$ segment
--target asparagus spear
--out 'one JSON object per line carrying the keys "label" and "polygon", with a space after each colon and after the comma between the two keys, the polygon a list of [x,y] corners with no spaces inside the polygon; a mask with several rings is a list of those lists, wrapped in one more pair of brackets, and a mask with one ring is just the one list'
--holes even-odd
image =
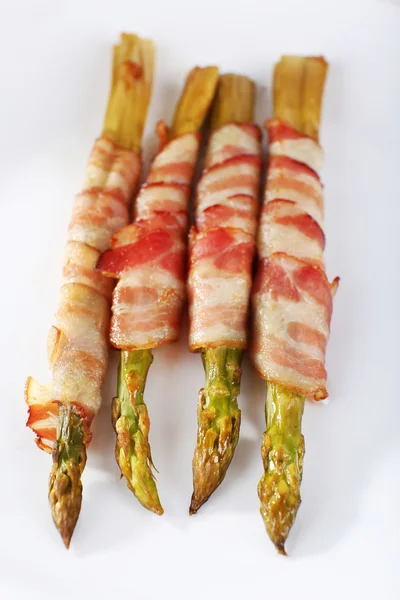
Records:
{"label": "asparagus spear", "polygon": [[[121,146],[136,152],[140,151],[141,140],[151,92],[154,51],[152,42],[141,39],[137,35],[122,34],[120,44],[114,47],[111,91],[108,102],[102,135],[113,140]],[[59,411],[57,438],[53,448],[53,465],[49,485],[49,498],[54,522],[68,548],[80,511],[82,499],[82,487],[81,476],[86,463],[86,439],[83,419],[74,405],[65,406],[61,405]]]}
{"label": "asparagus spear", "polygon": [[49,485],[49,498],[54,522],[61,535],[66,547],[69,548],[71,538],[80,513],[82,498],[82,487],[81,476],[86,463],[86,447],[84,441],[84,432],[83,423],[73,406],[59,406],[58,436],[53,448],[53,465]]}
{"label": "asparagus spear", "polygon": [[203,349],[201,354],[206,376],[206,384],[204,389],[200,390],[197,415],[198,421],[197,442],[193,459],[193,492],[189,512],[194,515],[223,480],[233,456],[239,437],[241,414],[237,399],[240,392],[241,366],[243,351],[233,348],[223,347],[214,349]]}
{"label": "asparagus spear", "polygon": [[[193,468],[193,491],[189,512],[194,515],[220,484],[223,480],[230,464],[238,441],[241,415],[237,400],[240,391],[242,350],[226,347],[219,348],[203,348],[201,354],[206,376],[206,387],[200,390],[198,405],[198,423],[197,440],[192,464]],[[230,74],[221,76],[211,116],[211,126],[213,131],[230,122],[243,123],[252,122],[255,90],[254,83],[246,77]]]}
{"label": "asparagus spear", "polygon": [[151,467],[153,466],[148,438],[150,422],[146,405],[143,396],[148,371],[153,360],[152,350],[138,350],[136,351],[121,351],[118,375],[118,396],[113,399],[112,410],[112,420],[117,436],[116,451],[116,459],[129,487],[144,506],[157,514],[163,513]]}
{"label": "asparagus spear", "polygon": [[[280,554],[286,554],[284,545],[294,521],[301,502],[300,489],[304,451],[304,438],[301,433],[301,423],[305,399],[304,397],[277,384],[267,382],[266,415],[267,428],[263,437],[261,453],[265,472],[258,485],[258,492],[261,504],[260,510],[269,536]],[[275,116],[285,121],[301,132],[310,136],[318,141],[318,137],[323,91],[328,66],[323,58],[288,56],[283,56],[276,66],[274,74],[273,96]]]}
{"label": "asparagus spear", "polygon": [[[122,352],[120,361],[117,396],[113,401],[113,422],[117,436],[116,445],[116,459],[129,487],[144,507],[160,515],[163,513],[152,469],[153,465],[148,437],[150,423],[147,409],[143,396],[147,373],[153,359],[152,351],[148,349]],[[200,131],[214,95],[218,76],[218,69],[214,67],[201,68],[197,67],[192,70],[187,78],[183,92],[177,106],[172,126],[168,132],[169,140],[187,133]]]}
{"label": "asparagus spear", "polygon": [[263,436],[261,453],[265,472],[258,485],[258,492],[261,503],[260,511],[265,523],[268,534],[275,545],[279,553],[286,554],[284,547],[286,539],[293,524],[301,501],[300,496],[300,489],[304,451],[304,438],[301,432],[301,423],[304,405],[304,397],[288,390],[277,384],[267,383],[266,414],[267,429]]}

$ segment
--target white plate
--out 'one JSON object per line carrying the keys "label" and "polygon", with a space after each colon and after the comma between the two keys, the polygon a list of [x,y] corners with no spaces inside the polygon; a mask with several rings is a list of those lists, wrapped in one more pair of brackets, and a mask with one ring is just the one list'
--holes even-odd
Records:
{"label": "white plate", "polygon": [[[262,0],[185,2],[181,0],[19,1],[2,2],[0,19],[1,131],[0,137],[2,274],[0,512],[0,598],[37,600],[97,598],[146,599],[304,598],[315,599],[400,598],[398,561],[399,511],[399,393],[396,383],[399,370],[399,236],[400,42],[400,1],[274,1]],[[62,254],[74,196],[80,189],[86,160],[93,141],[100,131],[110,82],[110,49],[122,29],[150,36],[157,42],[157,70],[145,144],[148,157],[154,147],[153,128],[158,117],[169,120],[186,72],[196,64],[218,64],[223,71],[240,71],[256,79],[259,89],[258,123],[270,114],[271,106],[266,88],[270,86],[272,67],[282,53],[324,54],[331,63],[323,109],[322,142],[325,150],[326,220],[328,275],[342,277],[336,298],[328,358],[330,404],[306,406],[304,421],[306,448],[301,509],[287,545],[290,559],[277,556],[267,537],[258,510],[256,488],[262,469],[259,451],[264,424],[263,404],[264,386],[246,361],[240,403],[243,413],[241,439],[226,481],[195,518],[187,515],[191,489],[191,460],[195,440],[197,392],[204,380],[199,357],[188,354],[186,332],[179,345],[157,350],[145,394],[151,415],[151,442],[165,514],[161,518],[144,511],[120,478],[113,454],[114,436],[110,422],[110,401],[115,389],[115,356],[111,361],[102,409],[96,420],[84,480],[84,503],[69,553],[65,549],[52,523],[47,501],[47,484],[51,458],[35,449],[31,432],[25,428],[24,382],[27,374],[47,382],[46,336],[57,305]]]}

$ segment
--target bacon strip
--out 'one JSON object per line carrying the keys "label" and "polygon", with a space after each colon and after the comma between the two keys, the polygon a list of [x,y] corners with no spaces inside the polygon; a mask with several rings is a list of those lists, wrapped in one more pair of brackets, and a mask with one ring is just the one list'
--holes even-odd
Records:
{"label": "bacon strip", "polygon": [[313,139],[300,133],[293,128],[278,119],[270,119],[266,124],[269,137],[269,154],[272,156],[283,156],[297,161],[306,165],[313,170],[319,175],[323,162],[323,151],[320,145]]}
{"label": "bacon strip", "polygon": [[105,375],[108,351],[107,335],[109,323],[111,295],[114,283],[94,269],[102,251],[110,246],[111,238],[120,228],[128,223],[129,205],[140,176],[141,158],[137,153],[124,149],[109,139],[102,137],[96,141],[88,162],[83,191],[76,197],[69,229],[64,262],[60,304],[56,318],[56,324],[50,331],[48,343],[48,354],[53,377],[50,387],[42,386],[30,377],[27,382],[25,395],[29,410],[28,426],[36,433],[38,447],[50,452],[55,439],[59,404],[73,404],[83,417],[86,434],[86,443],[90,441],[90,424],[101,404],[101,390]]}
{"label": "bacon strip", "polygon": [[264,205],[262,209],[257,245],[260,259],[252,293],[253,309],[253,338],[251,352],[255,367],[263,378],[306,396],[319,400],[327,397],[326,383],[325,354],[329,333],[332,310],[332,297],[339,280],[330,285],[326,277],[323,260],[325,237],[322,229],[323,211],[322,187],[318,173],[322,165],[322,150],[314,140],[300,133],[276,118],[266,122],[270,143],[271,160],[268,169]]}
{"label": "bacon strip", "polygon": [[246,328],[251,281],[251,268],[254,255],[260,171],[260,132],[257,126],[250,124],[235,124],[231,123],[221,127],[212,133],[208,146],[204,172],[198,184],[196,199],[196,226],[191,230],[189,275],[188,284],[190,327],[190,350],[195,351],[201,348],[227,346],[245,349],[247,342]]}
{"label": "bacon strip", "polygon": [[[153,161],[146,182],[142,187],[137,199],[134,223],[124,228],[112,239],[111,250],[104,252],[96,267],[105,275],[119,279],[113,295],[110,341],[114,347],[125,350],[152,348],[176,340],[179,335],[180,319],[185,298],[184,282],[186,253],[187,212],[192,180],[201,137],[196,133],[189,133],[177,137],[164,145]],[[158,127],[159,131],[164,132],[166,127]]]}

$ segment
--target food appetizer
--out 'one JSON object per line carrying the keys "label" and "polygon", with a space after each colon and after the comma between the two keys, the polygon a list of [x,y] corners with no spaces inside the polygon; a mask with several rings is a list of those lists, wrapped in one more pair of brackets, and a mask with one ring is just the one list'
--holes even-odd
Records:
{"label": "food appetizer", "polygon": [[332,312],[332,298],[338,284],[337,278],[330,284],[326,276],[323,255],[325,240],[323,229],[323,189],[320,178],[323,155],[318,139],[323,91],[328,65],[322,57],[283,56],[275,68],[273,86],[274,118],[265,123],[269,138],[269,161],[264,200],[260,221],[257,244],[259,260],[252,296],[253,312],[253,335],[251,353],[257,371],[267,382],[266,413],[267,428],[262,440],[262,457],[265,471],[258,488],[262,514],[268,534],[280,553],[285,553],[284,545],[299,508],[304,446],[301,424],[305,398],[320,400],[327,398],[325,356]]}
{"label": "food appetizer", "polygon": [[204,170],[197,187],[195,215],[196,223],[190,233],[190,259],[188,285],[190,328],[189,339],[191,351],[200,352],[206,375],[206,385],[199,393],[197,442],[193,460],[193,492],[189,514],[195,513],[224,479],[238,442],[240,423],[240,411],[237,400],[240,390],[242,354],[247,344],[247,324],[257,223],[260,170],[260,129],[252,123],[255,87],[251,80],[243,76],[228,74],[220,78],[211,121],[212,132],[208,144]]}
{"label": "food appetizer", "polygon": [[37,434],[37,446],[53,454],[53,465],[49,486],[49,499],[55,524],[68,548],[79,515],[82,498],[81,476],[86,462],[86,449],[91,439],[91,423],[101,404],[101,391],[107,366],[109,317],[113,281],[101,275],[95,268],[101,253],[109,247],[112,236],[129,222],[129,209],[141,172],[141,140],[152,89],[154,54],[153,43],[134,35],[122,34],[120,44],[114,47],[112,82],[102,135],[95,143],[88,163],[82,192],[76,197],[69,229],[64,263],[60,302],[56,318],[56,325],[49,331],[48,350],[52,379],[49,386],[40,385],[29,376],[26,386],[26,398],[29,408],[28,426]]}
{"label": "food appetizer", "polygon": [[116,434],[116,459],[129,487],[144,507],[158,514],[163,513],[153,473],[149,439],[149,415],[144,399],[144,389],[149,368],[153,360],[152,349],[178,339],[185,296],[185,270],[187,247],[188,205],[200,142],[200,131],[215,93],[219,71],[216,67],[196,68],[189,74],[170,129],[162,121],[157,125],[161,148],[152,163],[145,183],[140,190],[136,203],[134,222],[113,236],[110,249],[101,256],[97,268],[105,276],[119,279],[113,295],[110,339],[112,345],[121,351],[117,395],[112,404],[112,416]]}

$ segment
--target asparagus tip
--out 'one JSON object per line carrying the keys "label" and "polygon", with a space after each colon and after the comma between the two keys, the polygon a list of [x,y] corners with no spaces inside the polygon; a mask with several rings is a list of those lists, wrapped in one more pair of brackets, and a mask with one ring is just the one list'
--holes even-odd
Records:
{"label": "asparagus tip", "polygon": [[62,538],[67,549],[69,548],[71,539],[80,513],[82,498],[81,470],[77,461],[73,459],[66,463],[54,464],[50,479],[49,494],[49,500],[52,512],[53,520]]}
{"label": "asparagus tip", "polygon": [[153,360],[152,350],[138,350],[136,351],[122,351],[119,367],[118,384],[118,396],[113,399],[112,408],[112,422],[117,435],[115,452],[116,460],[129,488],[145,508],[159,515],[164,514],[159,498],[155,479],[153,473],[153,465],[149,440],[150,421],[147,407],[143,400],[143,395],[148,371]]}
{"label": "asparagus tip", "polygon": [[287,554],[283,543],[279,544],[276,544],[275,546],[277,551],[280,555],[287,556]]}
{"label": "asparagus tip", "polygon": [[147,454],[149,450],[148,445],[144,448],[140,448],[141,440],[135,439],[135,451],[144,449],[144,454],[138,458],[131,456],[131,462],[128,460],[124,450],[120,445],[120,440],[117,440],[116,453],[117,462],[121,470],[121,473],[125,478],[128,488],[132,491],[139,501],[144,507],[158,515],[162,515],[164,511],[160,501],[154,476],[152,470],[152,466]]}
{"label": "asparagus tip", "polygon": [[144,403],[136,407],[138,423],[140,424],[137,430],[133,434],[130,430],[132,423],[128,416],[120,416],[115,423],[115,427],[117,435],[116,448],[116,459],[122,474],[125,478],[128,486],[144,507],[158,515],[162,515],[164,512],[159,499],[156,483],[152,470],[153,466],[150,447],[148,440],[149,422],[147,408]]}
{"label": "asparagus tip", "polygon": [[86,449],[84,439],[84,427],[82,419],[73,406],[60,406],[59,413],[59,434],[53,448],[53,466],[49,483],[49,499],[54,523],[59,531],[66,547],[68,549],[80,512],[82,500],[82,487],[81,476],[86,463]]}
{"label": "asparagus tip", "polygon": [[302,461],[304,453],[304,441],[302,436],[299,437],[295,459],[286,451],[285,447],[268,435],[264,433],[263,448],[263,457],[265,468],[265,472],[259,483],[258,492],[261,504],[260,511],[263,518],[268,535],[275,546],[279,554],[286,555],[284,545],[294,522],[301,502],[300,489],[302,466]]}
{"label": "asparagus tip", "polygon": [[215,408],[211,406],[206,406],[206,395],[205,390],[201,390],[199,397],[198,414],[198,429],[197,442],[193,459],[193,492],[189,511],[191,515],[196,513],[222,482],[225,476],[234,454],[239,436],[241,414],[239,408],[231,406],[231,414],[220,417],[217,416]]}
{"label": "asparagus tip", "polygon": [[258,493],[260,501],[260,511],[263,518],[268,535],[280,554],[286,555],[284,545],[296,518],[297,513],[301,503],[300,488],[302,477],[304,450],[304,438],[301,432],[301,423],[304,406],[304,397],[277,384],[268,382],[266,405],[267,429],[263,435],[261,452],[264,472],[258,486]]}
{"label": "asparagus tip", "polygon": [[196,499],[193,492],[191,499],[191,503],[189,509],[189,515],[191,516],[197,513],[197,512],[201,506],[204,502],[199,503]]}

